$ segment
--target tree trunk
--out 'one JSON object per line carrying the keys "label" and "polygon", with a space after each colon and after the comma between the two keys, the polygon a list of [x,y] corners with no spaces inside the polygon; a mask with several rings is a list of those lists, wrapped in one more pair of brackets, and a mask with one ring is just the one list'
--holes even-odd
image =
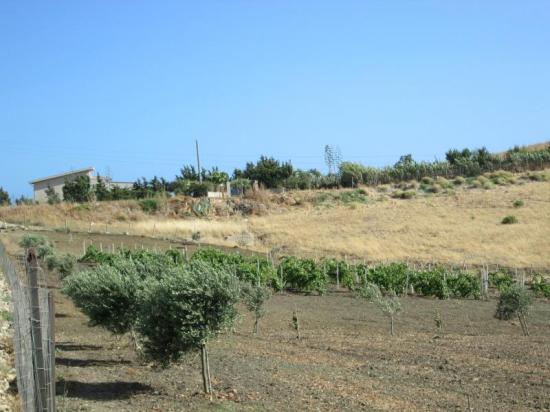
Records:
{"label": "tree trunk", "polygon": [[529,332],[527,326],[526,321],[523,315],[518,315],[518,318],[520,322],[521,328],[522,326],[523,335],[525,336],[529,336]]}
{"label": "tree trunk", "polygon": [[259,318],[256,318],[255,321],[253,330],[253,334],[256,335],[257,335],[258,331]]}
{"label": "tree trunk", "polygon": [[201,346],[201,357],[202,367],[203,387],[204,393],[210,393],[209,367],[208,366],[208,358],[206,346],[207,345],[203,344]]}
{"label": "tree trunk", "polygon": [[211,377],[210,373],[209,356],[208,351],[206,345],[205,346],[206,363],[206,367],[208,386],[208,393],[211,393],[212,391]]}

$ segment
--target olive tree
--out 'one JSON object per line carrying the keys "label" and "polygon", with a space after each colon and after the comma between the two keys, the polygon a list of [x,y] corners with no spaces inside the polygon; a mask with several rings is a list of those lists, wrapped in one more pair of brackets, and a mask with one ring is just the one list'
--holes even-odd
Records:
{"label": "olive tree", "polygon": [[359,291],[360,296],[367,300],[375,303],[379,307],[382,312],[390,318],[390,332],[393,337],[394,334],[394,320],[396,315],[402,310],[401,301],[394,291],[390,290],[387,294],[383,294],[378,286],[374,283],[366,282],[362,288]]}
{"label": "olive tree", "polygon": [[248,310],[254,314],[254,320],[253,333],[258,334],[258,327],[260,319],[265,315],[265,309],[264,305],[271,296],[271,289],[266,286],[259,284],[255,285],[247,283],[244,283],[242,287],[242,299]]}
{"label": "olive tree", "polygon": [[62,290],[89,319],[89,325],[94,326],[100,326],[117,335],[133,332],[137,319],[139,278],[132,262],[124,263],[119,260],[118,265],[103,264],[94,269],[76,273],[64,279]]}
{"label": "olive tree", "polygon": [[195,262],[187,266],[173,268],[159,279],[148,278],[141,292],[137,326],[138,331],[142,338],[145,355],[164,366],[179,359],[186,351],[200,350],[202,363],[202,371],[204,391],[210,394],[211,384],[207,345],[208,341],[226,328],[232,325],[237,313],[235,305],[238,301],[240,293],[239,283],[236,277],[227,269],[217,268],[202,262]]}
{"label": "olive tree", "polygon": [[495,315],[495,317],[501,320],[508,320],[517,317],[521,325],[524,336],[529,336],[527,325],[527,317],[529,313],[529,309],[532,303],[532,296],[527,290],[517,285],[512,285],[505,288],[501,291]]}

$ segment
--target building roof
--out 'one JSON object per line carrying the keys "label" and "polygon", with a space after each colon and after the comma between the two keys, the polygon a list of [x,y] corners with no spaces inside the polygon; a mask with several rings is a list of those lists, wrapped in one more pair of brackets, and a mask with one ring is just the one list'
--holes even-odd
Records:
{"label": "building roof", "polygon": [[80,169],[62,173],[42,178],[36,179],[32,181],[28,182],[31,184],[35,184],[40,182],[71,175],[80,173],[96,171],[94,167],[88,167],[86,168]]}

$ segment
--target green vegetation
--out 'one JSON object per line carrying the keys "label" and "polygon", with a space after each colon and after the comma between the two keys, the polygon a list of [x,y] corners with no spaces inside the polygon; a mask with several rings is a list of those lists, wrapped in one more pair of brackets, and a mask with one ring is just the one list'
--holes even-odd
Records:
{"label": "green vegetation", "polygon": [[271,289],[261,284],[257,284],[243,283],[241,290],[241,297],[248,310],[254,314],[254,320],[253,333],[257,334],[260,319],[265,315],[265,308],[264,306],[266,302],[271,296]]}
{"label": "green vegetation", "polygon": [[541,274],[537,274],[533,276],[533,279],[531,284],[531,288],[536,296],[541,297],[550,298],[550,284],[546,278]]}
{"label": "green vegetation", "polygon": [[394,318],[402,309],[401,301],[395,293],[396,292],[390,291],[384,294],[381,290],[375,283],[366,282],[359,291],[360,296],[367,300],[375,303],[385,315],[389,316],[390,322],[390,333],[392,337],[394,334]]}
{"label": "green vegetation", "polygon": [[47,199],[48,204],[52,205],[57,204],[61,202],[61,200],[57,192],[50,186],[49,185],[45,192]]}
{"label": "green vegetation", "polygon": [[160,208],[161,206],[160,200],[156,198],[147,198],[149,199],[144,199],[139,202],[140,206],[145,213],[149,214],[153,214],[157,212]]}
{"label": "green vegetation", "polygon": [[76,263],[76,258],[72,255],[68,254],[62,255],[58,255],[54,254],[46,257],[45,261],[48,269],[51,270],[57,270],[61,279],[63,279],[68,276],[72,274]]}
{"label": "green vegetation", "polygon": [[19,242],[19,246],[25,249],[35,248],[37,256],[42,259],[46,258],[48,256],[53,255],[54,252],[53,245],[42,236],[38,235],[29,234],[25,234]]}
{"label": "green vegetation", "polygon": [[513,276],[509,273],[505,271],[498,271],[489,273],[489,286],[494,287],[501,291],[511,286],[515,283]]}
{"label": "green vegetation", "polygon": [[509,320],[516,316],[520,322],[524,336],[529,336],[526,320],[529,313],[529,309],[532,303],[532,297],[527,290],[517,285],[511,285],[501,291],[495,315],[495,317],[501,320]]}
{"label": "green vegetation", "polygon": [[516,200],[513,202],[513,206],[516,208],[519,208],[524,206],[524,204],[523,200]]}
{"label": "green vegetation", "polygon": [[518,219],[514,216],[513,215],[509,215],[505,217],[504,217],[501,222],[503,224],[514,224],[518,223]]}
{"label": "green vegetation", "polygon": [[282,187],[284,181],[292,176],[294,170],[290,162],[280,162],[272,157],[262,156],[255,164],[251,162],[247,163],[244,170],[235,169],[234,174],[234,178],[245,178],[251,180],[256,180],[267,188],[273,188]]}
{"label": "green vegetation", "polygon": [[20,196],[20,197],[15,200],[15,202],[17,206],[24,205],[32,205],[35,203],[34,200],[23,195]]}
{"label": "green vegetation", "polygon": [[399,190],[392,192],[392,196],[393,198],[402,199],[411,199],[415,197],[417,192],[410,190],[405,191]]}
{"label": "green vegetation", "polygon": [[4,188],[0,186],[0,206],[7,206],[11,205],[11,200],[9,195],[8,192],[3,189]]}
{"label": "green vegetation", "polygon": [[77,203],[87,202],[91,200],[92,192],[90,177],[86,175],[87,176],[79,176],[74,179],[70,181],[66,179],[63,188],[63,197],[65,201],[70,202],[79,202]]}
{"label": "green vegetation", "polygon": [[291,288],[308,293],[314,292],[314,291],[321,295],[325,293],[328,283],[328,277],[312,259],[304,259],[292,256],[285,256],[280,263],[280,271],[286,282]]}
{"label": "green vegetation", "polygon": [[[137,348],[142,347],[144,355],[163,366],[179,359],[184,352],[197,349],[201,351],[205,392],[210,392],[211,387],[206,345],[209,339],[231,325],[237,313],[235,307],[240,295],[239,281],[229,266],[221,266],[207,260],[212,254],[198,258],[188,263],[178,251],[170,251],[164,254],[145,250],[133,252],[124,250],[108,255],[89,247],[84,260],[101,262],[97,267],[70,275],[64,279],[62,290],[89,317],[91,326],[100,326],[116,334],[131,333],[135,340]],[[262,305],[267,297],[263,295],[254,295],[255,312],[258,320],[262,313]]]}

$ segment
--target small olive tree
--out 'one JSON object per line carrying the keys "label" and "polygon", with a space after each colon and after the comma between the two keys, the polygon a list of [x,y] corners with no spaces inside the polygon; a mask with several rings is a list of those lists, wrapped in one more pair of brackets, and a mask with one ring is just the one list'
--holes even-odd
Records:
{"label": "small olive tree", "polygon": [[253,333],[257,334],[260,319],[265,315],[265,309],[264,305],[271,296],[271,289],[261,284],[255,285],[248,283],[244,283],[242,286],[241,293],[242,299],[248,310],[254,314],[254,320]]}
{"label": "small olive tree", "polygon": [[54,251],[53,245],[46,239],[43,236],[31,234],[26,234],[19,240],[19,246],[24,249],[35,248],[38,258],[44,259],[49,256],[53,255]]}
{"label": "small olive tree", "polygon": [[207,347],[208,341],[226,328],[232,325],[237,314],[236,306],[240,295],[239,281],[229,270],[214,267],[202,262],[195,262],[188,266],[173,268],[160,279],[147,279],[141,292],[137,326],[138,331],[142,337],[145,355],[166,367],[170,362],[176,361],[186,352],[199,349],[201,354],[203,384],[205,393],[211,393],[210,372]]}
{"label": "small olive tree", "polygon": [[360,296],[367,300],[375,303],[385,315],[389,316],[390,322],[390,332],[392,337],[394,334],[394,321],[395,317],[402,309],[401,302],[398,296],[392,291],[390,291],[384,295],[376,284],[368,282],[367,281],[359,291]]}
{"label": "small olive tree", "polygon": [[532,303],[532,295],[525,289],[515,284],[505,288],[501,291],[495,315],[495,317],[501,320],[509,320],[515,317],[517,317],[521,325],[524,336],[529,336],[529,332],[527,326],[527,317],[529,313],[529,309]]}
{"label": "small olive tree", "polygon": [[82,312],[89,317],[89,325],[94,326],[100,326],[117,335],[125,334],[134,330],[134,326],[137,320],[138,304],[138,291],[140,280],[135,269],[129,262],[125,270],[121,268],[123,264],[113,266],[105,264],[101,265],[94,269],[76,273],[63,279],[62,292],[67,295]]}

